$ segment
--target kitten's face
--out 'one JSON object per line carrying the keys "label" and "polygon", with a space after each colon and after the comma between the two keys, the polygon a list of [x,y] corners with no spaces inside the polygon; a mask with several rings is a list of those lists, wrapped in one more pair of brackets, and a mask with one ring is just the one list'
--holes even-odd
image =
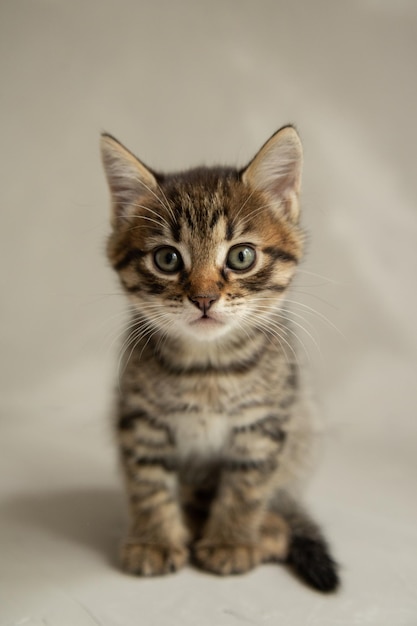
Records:
{"label": "kitten's face", "polygon": [[[288,170],[280,194],[273,194],[261,179],[271,177],[263,152],[270,158],[270,145],[277,133],[243,172],[219,168],[192,170],[184,174],[163,177],[154,175],[113,139],[106,136],[107,148],[104,159],[114,202],[113,232],[109,240],[108,254],[131,301],[152,329],[158,329],[170,336],[179,336],[198,341],[208,341],[232,334],[251,334],[254,327],[265,328],[289,285],[302,251],[302,235],[297,225],[298,213],[297,194],[288,182]],[[285,166],[289,161],[288,140],[285,144]],[[279,170],[283,179],[283,165],[281,161]]]}

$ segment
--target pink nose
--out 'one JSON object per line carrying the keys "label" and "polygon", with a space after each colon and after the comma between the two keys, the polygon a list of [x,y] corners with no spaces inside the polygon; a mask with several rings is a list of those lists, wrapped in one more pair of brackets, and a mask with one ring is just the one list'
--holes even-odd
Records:
{"label": "pink nose", "polygon": [[207,312],[216,301],[218,300],[219,296],[213,294],[211,295],[197,296],[189,297],[190,301],[206,315]]}

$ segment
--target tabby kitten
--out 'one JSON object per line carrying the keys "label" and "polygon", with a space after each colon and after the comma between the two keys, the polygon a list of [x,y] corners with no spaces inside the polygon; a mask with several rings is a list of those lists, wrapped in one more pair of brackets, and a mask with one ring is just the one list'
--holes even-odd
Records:
{"label": "tabby kitten", "polygon": [[133,306],[121,376],[117,431],[130,505],[131,526],[121,551],[122,569],[133,574],[151,576],[176,571],[191,560],[205,570],[223,575],[244,573],[264,561],[286,561],[303,580],[321,591],[333,591],[338,585],[337,567],[318,526],[311,520],[297,501],[297,488],[308,461],[312,435],[308,404],[303,393],[287,313],[283,312],[286,294],[302,255],[303,237],[299,224],[299,197],[303,150],[295,128],[286,126],[271,137],[245,169],[204,167],[167,175],[152,171],[110,135],[102,135],[102,155],[112,199],[112,231],[108,244],[108,256]]}

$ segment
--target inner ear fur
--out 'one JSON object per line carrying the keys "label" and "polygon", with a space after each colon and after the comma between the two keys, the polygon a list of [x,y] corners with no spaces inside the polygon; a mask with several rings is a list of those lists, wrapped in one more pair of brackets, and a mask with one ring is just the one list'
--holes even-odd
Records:
{"label": "inner ear fur", "polygon": [[101,137],[100,143],[102,160],[112,199],[112,222],[115,227],[118,218],[127,217],[133,204],[141,204],[141,197],[150,192],[154,193],[158,186],[155,174],[124,146],[111,135],[104,133]]}
{"label": "inner ear fur", "polygon": [[241,174],[242,181],[252,189],[261,191],[267,196],[273,207],[293,222],[297,222],[299,218],[299,198],[301,182],[303,155],[301,140],[297,132],[293,126],[285,126],[279,130],[266,142]]}

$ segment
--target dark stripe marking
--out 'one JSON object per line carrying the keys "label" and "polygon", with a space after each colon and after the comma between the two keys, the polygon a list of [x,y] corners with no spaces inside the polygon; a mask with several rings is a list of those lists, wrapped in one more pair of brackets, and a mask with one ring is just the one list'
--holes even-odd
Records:
{"label": "dark stripe marking", "polygon": [[171,226],[171,231],[173,238],[176,243],[180,242],[181,228],[181,224],[177,221],[174,222],[176,223],[171,223],[170,228]]}
{"label": "dark stripe marking", "polygon": [[256,471],[265,474],[273,472],[276,468],[278,464],[276,458],[269,458],[267,459],[244,459],[236,460],[232,459],[224,461],[224,469],[228,471],[235,472],[245,472]]}
{"label": "dark stripe marking", "polygon": [[210,227],[211,231],[218,222],[220,218],[221,214],[219,210],[215,210],[212,215],[209,225],[209,229]]}
{"label": "dark stripe marking", "polygon": [[188,376],[199,375],[210,375],[214,373],[223,374],[243,374],[257,366],[265,351],[263,343],[260,349],[249,358],[244,361],[240,360],[224,365],[216,366],[212,364],[202,365],[196,365],[185,368],[179,367],[174,363],[164,359],[163,355],[155,351],[154,353],[154,357],[163,368],[170,373],[176,375],[184,375]]}
{"label": "dark stripe marking", "polygon": [[148,413],[143,410],[136,410],[136,411],[120,416],[118,423],[119,428],[122,430],[130,430],[134,428],[137,421],[143,419],[148,422],[152,422],[151,418]]}
{"label": "dark stripe marking", "polygon": [[171,444],[174,442],[171,431],[168,425],[158,422],[150,415],[145,411],[141,409],[137,409],[120,416],[118,423],[119,428],[122,430],[130,430],[134,428],[136,421],[144,420],[153,428],[160,431],[162,430],[166,432],[167,436],[167,442]]}
{"label": "dark stripe marking", "polygon": [[191,213],[188,207],[184,209],[184,215],[190,229],[193,230],[194,228],[194,223],[192,218]]}
{"label": "dark stripe marking", "polygon": [[121,279],[122,284],[126,291],[130,293],[138,293],[142,291],[141,285],[137,284],[132,285],[128,285],[125,280]]}
{"label": "dark stripe marking", "polygon": [[252,432],[257,433],[262,436],[265,436],[277,443],[282,444],[286,441],[287,433],[282,428],[282,424],[288,421],[288,415],[273,415],[269,414],[253,423],[241,426],[237,426],[232,431],[237,434],[245,432]]}
{"label": "dark stripe marking", "polygon": [[141,260],[147,253],[143,251],[138,248],[130,248],[126,253],[121,259],[113,264],[113,266],[116,271],[120,271],[135,261]]}
{"label": "dark stripe marking", "polygon": [[135,446],[142,446],[146,448],[153,449],[161,450],[161,448],[166,448],[168,443],[168,439],[165,441],[155,441],[148,437],[142,436],[135,436]]}
{"label": "dark stripe marking", "polygon": [[270,246],[263,248],[263,252],[272,258],[273,260],[278,261],[297,263],[298,259],[292,254],[278,247]]}
{"label": "dark stripe marking", "polygon": [[252,276],[243,278],[239,280],[240,285],[245,288],[252,292],[258,292],[266,289],[269,287],[268,282],[273,274],[274,268],[272,263],[263,268],[258,272]]}
{"label": "dark stripe marking", "polygon": [[[135,511],[136,515],[142,518],[146,517],[151,518],[153,513],[157,512],[159,513],[164,506],[175,504],[176,500],[172,495],[166,494],[165,498],[161,500],[156,504],[152,502],[148,504],[139,496],[134,499],[131,497],[130,501],[137,506]],[[164,491],[166,492],[166,488],[158,490],[161,492]],[[151,498],[153,496],[148,496]]]}
{"label": "dark stripe marking", "polygon": [[286,385],[291,388],[294,389],[298,388],[298,370],[296,365],[294,364],[290,364],[290,371],[287,377],[286,381]]}
{"label": "dark stripe marking", "polygon": [[265,288],[267,289],[274,292],[281,293],[285,291],[288,287],[288,285],[281,285],[277,284],[275,285],[271,285]]}
{"label": "dark stripe marking", "polygon": [[135,464],[138,466],[153,467],[157,466],[161,467],[168,472],[173,472],[178,468],[178,464],[175,459],[165,457],[149,456],[143,456],[135,458]]}

